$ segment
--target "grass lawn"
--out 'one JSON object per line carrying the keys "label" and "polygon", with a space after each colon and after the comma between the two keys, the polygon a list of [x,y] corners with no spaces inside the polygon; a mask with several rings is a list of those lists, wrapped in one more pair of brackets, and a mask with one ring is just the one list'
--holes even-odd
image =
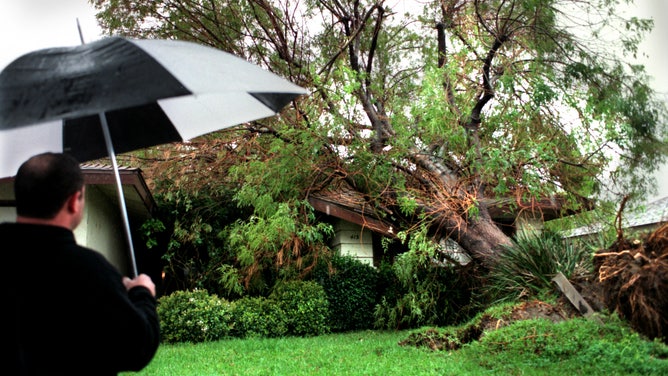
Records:
{"label": "grass lawn", "polygon": [[657,342],[646,341],[616,324],[614,330],[603,330],[591,322],[580,320],[566,326],[542,321],[526,321],[522,326],[499,329],[497,334],[484,337],[455,351],[437,351],[409,346],[399,346],[398,342],[406,339],[411,331],[366,331],[306,338],[250,339],[232,339],[206,343],[162,345],[152,363],[140,373],[125,373],[124,375],[367,375],[604,375],[668,375],[668,347]]}

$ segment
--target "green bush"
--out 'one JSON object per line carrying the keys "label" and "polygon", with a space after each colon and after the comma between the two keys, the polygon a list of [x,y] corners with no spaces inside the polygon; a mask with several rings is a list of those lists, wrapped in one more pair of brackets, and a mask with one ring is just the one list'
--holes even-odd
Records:
{"label": "green bush", "polygon": [[158,302],[157,310],[160,321],[162,341],[167,343],[186,342],[194,343],[217,340],[229,336],[230,332],[232,315],[232,306],[229,302],[214,295],[209,295],[206,290],[197,290],[193,291],[176,291],[169,295],[161,297]]}
{"label": "green bush", "polygon": [[473,280],[465,272],[463,268],[435,263],[432,258],[416,252],[407,252],[396,257],[394,263],[390,266],[384,266],[381,270],[381,278],[389,284],[374,312],[375,327],[386,329],[404,329],[430,325],[445,326],[468,317],[471,303],[471,285]]}
{"label": "green bush", "polygon": [[329,310],[329,304],[323,287],[314,281],[290,281],[276,285],[269,298],[274,301],[284,310],[287,320],[289,334],[300,336],[314,336],[324,334],[329,332],[330,328],[328,324]]}
{"label": "green bush", "polygon": [[222,281],[218,269],[220,265],[234,265],[236,261],[227,244],[227,240],[220,231],[239,219],[247,216],[247,211],[237,207],[231,198],[232,192],[222,185],[214,187],[203,184],[194,192],[184,189],[181,184],[174,184],[173,178],[163,180],[166,175],[157,176],[155,195],[157,211],[153,218],[142,225],[141,232],[147,246],[152,249],[151,254],[161,257],[164,267],[165,277],[163,283],[163,290],[167,295],[173,291],[203,289],[222,298],[231,300],[241,296],[235,291],[230,292],[230,287]]}
{"label": "green bush", "polygon": [[314,280],[322,286],[329,302],[329,324],[332,332],[340,332],[367,329],[373,329],[373,311],[378,299],[378,290],[379,274],[377,270],[371,266],[349,256],[342,256],[336,255],[331,260],[332,273],[330,273],[329,265],[323,262],[319,264],[313,275]]}
{"label": "green bush", "polygon": [[285,311],[274,301],[261,297],[245,297],[236,301],[233,313],[233,319],[235,324],[234,329],[233,336],[243,338],[265,338],[280,337],[287,334],[287,319]]}
{"label": "green bush", "polygon": [[551,280],[558,272],[562,272],[568,279],[573,276],[579,271],[591,271],[592,255],[586,247],[578,247],[563,239],[558,233],[546,231],[537,234],[521,232],[516,236],[512,245],[504,248],[494,269],[490,271],[489,288],[488,292],[491,300],[498,302],[515,300],[523,296],[537,296],[554,288]]}

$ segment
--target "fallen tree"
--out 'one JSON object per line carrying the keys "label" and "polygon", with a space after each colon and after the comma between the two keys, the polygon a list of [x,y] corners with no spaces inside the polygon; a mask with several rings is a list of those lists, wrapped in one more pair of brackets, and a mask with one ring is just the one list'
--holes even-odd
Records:
{"label": "fallen tree", "polygon": [[[476,262],[491,270],[512,239],[494,222],[486,202],[510,199],[515,212],[543,217],[533,203],[561,196],[564,212],[587,209],[589,201],[602,188],[598,177],[608,170],[618,186],[613,192],[643,191],[645,182],[640,172],[660,164],[665,158],[664,108],[641,67],[626,64],[620,54],[636,54],[639,43],[652,26],[650,20],[622,17],[614,2],[510,0],[457,0],[406,2],[324,0],[297,2],[289,0],[197,1],[93,0],[102,29],[110,34],[147,38],[170,38],[193,41],[231,52],[278,74],[311,91],[278,116],[243,125],[234,130],[223,131],[169,152],[163,146],[156,154],[152,177],[166,180],[167,196],[180,189],[201,196],[203,192],[221,192],[232,186],[236,206],[252,211],[250,218],[230,226],[237,244],[232,246],[236,259],[223,281],[241,276],[246,282],[274,266],[297,265],[307,267],[325,251],[314,217],[303,203],[314,193],[345,183],[364,200],[364,207],[391,225],[395,232],[415,237],[425,228],[436,243],[449,238],[459,243]],[[174,245],[191,242],[191,233],[222,233],[204,218],[191,221],[202,225],[203,231],[176,228]],[[612,45],[597,36],[611,32],[625,42]],[[225,201],[212,197],[220,206],[207,208],[204,214],[219,213]],[[617,167],[610,164],[615,160],[625,161]],[[597,20],[606,20],[604,28]]]}

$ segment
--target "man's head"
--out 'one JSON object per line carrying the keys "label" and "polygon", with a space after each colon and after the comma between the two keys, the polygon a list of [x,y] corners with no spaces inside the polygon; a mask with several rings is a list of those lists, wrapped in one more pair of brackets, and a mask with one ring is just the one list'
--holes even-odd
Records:
{"label": "man's head", "polygon": [[83,200],[83,190],[84,182],[78,161],[66,154],[44,153],[32,157],[21,165],[15,178],[14,185],[17,215],[21,217],[47,220],[54,218],[75,193],[81,192],[81,200]]}

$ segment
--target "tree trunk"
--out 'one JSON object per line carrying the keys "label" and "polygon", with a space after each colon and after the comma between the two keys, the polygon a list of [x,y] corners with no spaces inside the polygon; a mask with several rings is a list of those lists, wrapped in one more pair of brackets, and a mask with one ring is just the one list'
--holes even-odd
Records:
{"label": "tree trunk", "polygon": [[482,216],[472,221],[466,226],[458,231],[455,239],[464,249],[468,251],[471,257],[479,262],[488,269],[493,267],[502,251],[502,246],[511,244],[511,239],[505,234],[501,230],[492,220],[488,215]]}
{"label": "tree trunk", "polygon": [[493,221],[490,217],[486,208],[481,207],[478,214],[475,217],[466,219],[459,213],[452,211],[448,213],[441,213],[435,218],[436,234],[436,238],[449,238],[455,241],[475,260],[488,269],[492,268],[495,264],[505,245],[510,245],[512,241]]}
{"label": "tree trunk", "polygon": [[[438,207],[429,203],[422,209],[427,213],[431,213],[434,223],[437,236],[443,238],[448,237],[455,241],[468,252],[471,257],[481,263],[484,267],[489,268],[493,266],[502,250],[502,246],[511,244],[511,240],[493,221],[487,208],[481,205],[481,194],[475,194],[468,191],[466,186],[462,185],[459,178],[455,172],[435,159],[424,154],[420,154],[418,150],[413,150],[411,154],[412,160],[423,170],[424,176],[428,175],[432,178],[420,179],[425,192],[441,192],[432,197],[428,194],[423,198],[438,203]],[[466,203],[472,202],[474,196],[477,201],[477,214],[472,215],[467,212]]]}

